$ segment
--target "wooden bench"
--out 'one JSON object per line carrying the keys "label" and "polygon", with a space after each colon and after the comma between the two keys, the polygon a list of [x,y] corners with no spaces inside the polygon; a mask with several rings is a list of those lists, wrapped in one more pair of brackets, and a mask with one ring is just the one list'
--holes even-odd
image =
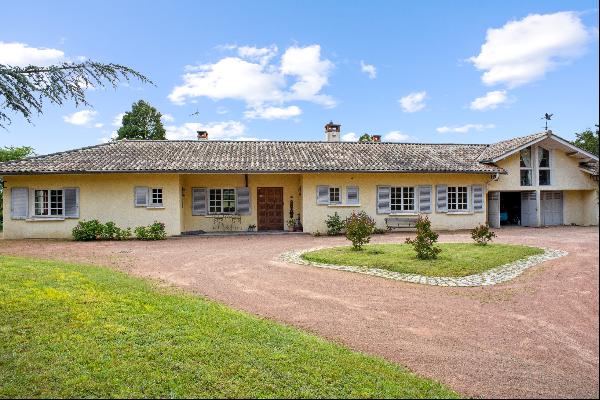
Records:
{"label": "wooden bench", "polygon": [[397,216],[385,218],[385,223],[388,229],[415,228],[416,222],[417,224],[418,217],[414,216]]}

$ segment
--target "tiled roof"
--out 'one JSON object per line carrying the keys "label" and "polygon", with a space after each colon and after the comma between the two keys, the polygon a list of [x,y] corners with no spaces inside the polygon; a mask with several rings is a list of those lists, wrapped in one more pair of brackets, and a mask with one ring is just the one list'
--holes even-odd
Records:
{"label": "tiled roof", "polygon": [[15,161],[0,164],[0,175],[22,174],[115,172],[316,172],[325,171],[358,172],[423,172],[500,173],[505,172],[496,166],[479,162],[479,157],[489,145],[438,144],[319,142],[267,141],[151,141],[126,140]]}
{"label": "tiled roof", "polygon": [[589,162],[585,163],[580,163],[580,168],[584,169],[584,170],[593,175],[598,176],[599,174],[599,163],[597,162]]}
{"label": "tiled roof", "polygon": [[503,141],[489,145],[485,150],[479,157],[478,159],[483,162],[493,160],[522,146],[539,139],[547,136],[547,133],[543,132],[538,133],[526,136],[518,137]]}

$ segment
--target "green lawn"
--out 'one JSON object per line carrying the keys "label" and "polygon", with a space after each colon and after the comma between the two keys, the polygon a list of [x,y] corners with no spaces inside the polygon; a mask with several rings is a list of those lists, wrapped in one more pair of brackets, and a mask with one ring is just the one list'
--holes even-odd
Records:
{"label": "green lawn", "polygon": [[413,246],[405,244],[384,244],[368,245],[361,251],[355,251],[350,246],[323,249],[303,254],[303,258],[310,261],[338,265],[363,266],[378,268],[404,273],[418,274],[428,276],[441,276],[452,277],[465,276],[481,272],[529,256],[543,253],[542,249],[526,246],[502,244],[490,244],[483,246],[470,243],[446,243],[438,245],[442,250],[437,260],[417,260]]}
{"label": "green lawn", "polygon": [[458,394],[438,383],[416,376],[404,368],[374,357],[361,354],[293,328],[252,316],[195,296],[156,287],[149,281],[133,278],[104,268],[0,256],[0,397],[210,397],[246,398],[251,397],[397,397],[422,398],[429,397],[456,398]]}

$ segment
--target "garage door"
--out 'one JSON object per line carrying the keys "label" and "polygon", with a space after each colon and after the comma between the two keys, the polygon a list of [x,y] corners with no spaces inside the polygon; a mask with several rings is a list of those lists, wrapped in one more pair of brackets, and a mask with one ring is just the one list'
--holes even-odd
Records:
{"label": "garage door", "polygon": [[557,225],[563,225],[563,197],[562,192],[558,191],[547,191],[541,193],[541,207],[542,211],[541,213],[542,225],[548,226]]}
{"label": "garage door", "polygon": [[530,192],[521,192],[521,226],[537,226],[537,201],[536,192],[532,191]]}

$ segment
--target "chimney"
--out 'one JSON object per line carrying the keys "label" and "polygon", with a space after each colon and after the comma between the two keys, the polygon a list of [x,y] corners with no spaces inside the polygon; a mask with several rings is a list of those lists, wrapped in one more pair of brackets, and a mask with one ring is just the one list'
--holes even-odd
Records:
{"label": "chimney", "polygon": [[381,135],[372,135],[371,138],[372,142],[381,142]]}
{"label": "chimney", "polygon": [[197,131],[197,139],[200,140],[208,140],[208,132],[206,131]]}
{"label": "chimney", "polygon": [[325,129],[326,141],[329,142],[340,142],[341,138],[340,139],[341,131],[341,125],[339,124],[334,124],[332,120],[329,123],[325,125]]}

